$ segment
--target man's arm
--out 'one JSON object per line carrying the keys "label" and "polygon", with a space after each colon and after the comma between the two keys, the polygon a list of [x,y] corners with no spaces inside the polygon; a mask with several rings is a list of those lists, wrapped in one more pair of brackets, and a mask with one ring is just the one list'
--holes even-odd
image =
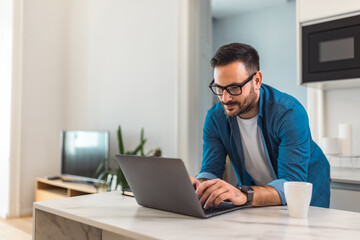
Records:
{"label": "man's arm", "polygon": [[196,177],[200,179],[206,178],[204,179],[210,179],[221,178],[224,172],[227,152],[226,151],[220,135],[219,125],[223,127],[224,123],[218,123],[219,119],[216,118],[214,112],[216,110],[212,109],[208,111],[205,121],[203,129],[203,155],[202,164],[200,172]]}
{"label": "man's arm", "polygon": [[278,170],[277,177],[279,177],[266,185],[273,187],[278,192],[283,206],[287,204],[284,191],[284,183],[288,181],[307,181],[308,177],[308,170],[311,152],[311,135],[306,111],[299,103],[282,113],[277,115],[277,118],[275,128],[278,134],[280,140],[277,162]]}
{"label": "man's arm", "polygon": [[281,205],[281,199],[278,192],[277,192],[275,188],[272,187],[267,185],[268,186],[252,186],[252,187],[254,190],[254,196],[252,204],[252,206],[256,207],[261,206],[272,206]]}
{"label": "man's arm", "polygon": [[[198,186],[196,192],[200,199],[201,204],[207,209],[211,206],[215,206],[219,204],[223,201],[229,201],[236,205],[244,205],[247,201],[247,194],[243,193],[239,189],[224,181],[219,179],[212,179],[214,180],[209,180],[202,183]],[[281,205],[281,201],[280,197],[278,193],[273,187],[269,186],[254,186],[254,195],[253,199],[252,206],[266,206]]]}

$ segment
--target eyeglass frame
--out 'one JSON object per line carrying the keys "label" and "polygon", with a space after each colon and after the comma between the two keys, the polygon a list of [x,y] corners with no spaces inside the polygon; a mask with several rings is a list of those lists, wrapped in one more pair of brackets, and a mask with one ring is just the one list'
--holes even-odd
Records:
{"label": "eyeglass frame", "polygon": [[[214,94],[218,96],[223,96],[224,91],[226,90],[230,95],[234,96],[238,96],[242,94],[242,87],[246,84],[251,81],[256,74],[258,72],[255,72],[246,79],[243,83],[239,84],[231,84],[224,87],[217,85],[218,84],[213,85],[214,81],[214,78],[212,81],[209,85],[209,87]],[[240,93],[238,94],[234,94],[230,93],[230,90],[228,90],[228,87],[232,87],[233,86],[240,87]],[[222,89],[222,94],[216,94],[212,88],[213,87],[217,87]]]}

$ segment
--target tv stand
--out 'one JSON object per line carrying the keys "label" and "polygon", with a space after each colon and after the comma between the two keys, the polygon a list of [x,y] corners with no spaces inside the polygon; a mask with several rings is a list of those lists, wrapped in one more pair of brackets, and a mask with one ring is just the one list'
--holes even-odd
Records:
{"label": "tv stand", "polygon": [[[83,183],[79,183],[78,180],[74,180],[62,179],[49,180],[45,178],[36,178],[36,194],[35,202],[41,201],[59,199],[61,198],[77,196],[102,192],[106,192],[106,187],[102,187],[96,188],[92,182],[91,186],[88,181],[80,181]],[[74,182],[67,182],[69,181],[76,181]]]}
{"label": "tv stand", "polygon": [[65,179],[61,178],[61,181],[65,183],[76,183],[81,184],[94,185],[92,186],[96,187],[95,183],[91,181],[81,180],[69,179]]}

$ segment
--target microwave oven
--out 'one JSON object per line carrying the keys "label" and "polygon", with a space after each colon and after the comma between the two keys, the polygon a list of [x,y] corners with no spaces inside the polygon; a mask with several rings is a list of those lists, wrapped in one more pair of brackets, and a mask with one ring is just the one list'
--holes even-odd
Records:
{"label": "microwave oven", "polygon": [[302,83],[309,83],[348,79],[360,78],[360,15],[356,16],[330,21],[311,25],[303,26],[302,29]]}

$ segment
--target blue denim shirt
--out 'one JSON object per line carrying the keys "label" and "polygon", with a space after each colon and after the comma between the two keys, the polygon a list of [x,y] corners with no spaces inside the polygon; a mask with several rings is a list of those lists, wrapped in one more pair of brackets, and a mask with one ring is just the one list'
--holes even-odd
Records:
{"label": "blue denim shirt", "polygon": [[[260,130],[268,166],[271,174],[274,180],[267,184],[275,188],[279,194],[283,205],[286,205],[286,200],[284,194],[284,182],[289,181],[304,181],[313,183],[313,191],[311,203],[312,206],[329,207],[330,197],[330,166],[325,156],[316,143],[312,140],[309,125],[307,113],[301,104],[293,97],[287,94],[281,92],[263,83],[260,89],[260,96],[259,111],[257,123]],[[222,178],[224,172],[226,156],[228,155],[230,159],[239,183],[239,185],[255,185],[249,174],[245,171],[243,152],[240,133],[236,117],[228,117],[224,112],[223,107],[219,101],[207,113],[203,130],[203,159],[201,171],[196,178],[206,178],[211,179],[218,178]]]}

